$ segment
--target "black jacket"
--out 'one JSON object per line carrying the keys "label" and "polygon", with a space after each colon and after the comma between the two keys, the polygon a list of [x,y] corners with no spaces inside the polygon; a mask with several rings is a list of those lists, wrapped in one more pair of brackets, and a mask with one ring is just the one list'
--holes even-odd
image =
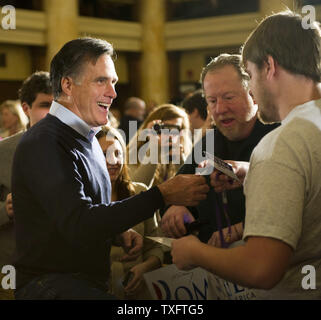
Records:
{"label": "black jacket", "polygon": [[[253,150],[262,138],[264,136],[275,128],[279,126],[279,124],[267,125],[262,124],[259,120],[257,120],[249,137],[240,141],[229,141],[219,130],[215,129],[205,136],[198,144],[201,144],[201,150],[199,145],[195,146],[191,154],[184,164],[180,169],[177,174],[194,174],[198,164],[195,160],[195,155],[197,156],[202,150],[206,150],[206,139],[213,139],[209,141],[214,141],[214,154],[224,160],[249,161]],[[215,194],[214,189],[210,188],[207,198],[196,207],[189,208],[193,215],[201,221],[206,221],[210,222],[201,228],[199,235],[200,241],[207,242],[213,232],[218,230],[216,214],[216,199],[221,203],[217,203],[221,208],[222,206],[221,194]],[[231,191],[227,191],[228,205],[228,215],[232,225],[240,222],[244,222],[245,214],[245,198],[243,194],[243,188],[239,188]],[[222,224],[222,228],[227,227],[227,222],[224,216],[221,216]]]}

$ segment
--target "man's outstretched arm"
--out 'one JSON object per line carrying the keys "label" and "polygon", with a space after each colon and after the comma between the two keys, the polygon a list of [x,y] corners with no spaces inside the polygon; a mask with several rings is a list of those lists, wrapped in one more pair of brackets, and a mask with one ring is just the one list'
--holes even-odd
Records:
{"label": "man's outstretched arm", "polygon": [[237,247],[230,249],[225,249],[217,248],[201,242],[194,236],[188,236],[172,242],[172,251],[173,261],[179,269],[188,269],[196,266],[201,267],[222,278],[246,287],[253,288],[263,289],[267,290],[273,288],[283,277],[289,265],[290,259],[293,253],[293,249],[285,243],[279,240],[263,237],[249,237],[244,246]]}

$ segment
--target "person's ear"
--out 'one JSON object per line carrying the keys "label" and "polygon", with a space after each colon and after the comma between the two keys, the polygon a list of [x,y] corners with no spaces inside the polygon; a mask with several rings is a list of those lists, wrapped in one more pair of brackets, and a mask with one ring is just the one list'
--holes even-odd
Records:
{"label": "person's ear", "polygon": [[252,99],[254,104],[256,105],[257,103],[251,90],[249,90],[249,94]]}
{"label": "person's ear", "polygon": [[266,75],[267,80],[271,80],[276,74],[277,64],[276,60],[271,56],[269,55],[264,63],[264,67]]}
{"label": "person's ear", "polygon": [[73,83],[73,79],[70,77],[63,77],[61,80],[61,84],[62,92],[68,96],[71,96]]}
{"label": "person's ear", "polygon": [[23,102],[22,105],[21,104],[23,110],[25,114],[28,118],[29,119],[30,117],[29,112],[30,108],[29,104],[28,104],[25,102]]}

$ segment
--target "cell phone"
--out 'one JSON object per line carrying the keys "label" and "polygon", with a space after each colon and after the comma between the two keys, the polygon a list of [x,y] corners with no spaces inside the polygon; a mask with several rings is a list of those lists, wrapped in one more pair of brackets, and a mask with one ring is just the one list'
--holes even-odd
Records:
{"label": "cell phone", "polygon": [[122,283],[125,288],[132,279],[134,275],[134,273],[130,271],[125,275],[125,276]]}

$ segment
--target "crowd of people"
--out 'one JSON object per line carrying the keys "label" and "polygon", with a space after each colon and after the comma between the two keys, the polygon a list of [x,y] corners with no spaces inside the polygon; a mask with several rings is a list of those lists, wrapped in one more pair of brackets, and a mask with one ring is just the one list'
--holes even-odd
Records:
{"label": "crowd of people", "polygon": [[[18,99],[1,103],[0,183],[0,266],[14,265],[17,277],[15,291],[0,288],[0,299],[151,299],[143,275],[171,263],[184,270],[200,267],[222,278],[254,290],[258,299],[321,299],[320,290],[306,290],[301,286],[302,268],[311,264],[319,274],[321,265],[321,248],[318,239],[321,229],[321,192],[320,177],[321,149],[318,144],[321,134],[321,94],[319,86],[321,79],[321,30],[316,23],[313,29],[303,29],[301,16],[288,10],[265,18],[244,43],[240,55],[223,53],[211,60],[200,72],[201,89],[186,97],[180,105],[161,104],[146,114],[146,103],[138,97],[130,97],[125,104],[123,117],[115,119],[109,109],[116,96],[117,73],[113,61],[114,49],[107,41],[91,38],[79,38],[66,43],[51,61],[50,72],[35,72],[23,82]],[[239,179],[234,180],[214,168],[204,152],[214,155],[230,164]],[[173,238],[171,252],[145,236],[164,236]],[[198,234],[188,234],[188,223],[199,222]],[[317,276],[317,287],[321,281]]]}

